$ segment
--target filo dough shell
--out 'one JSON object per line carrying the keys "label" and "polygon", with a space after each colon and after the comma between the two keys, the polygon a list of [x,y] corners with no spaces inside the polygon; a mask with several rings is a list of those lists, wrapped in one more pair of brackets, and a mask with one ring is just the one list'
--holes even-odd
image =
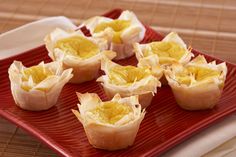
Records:
{"label": "filo dough shell", "polygon": [[165,71],[165,75],[171,88],[177,102],[180,107],[184,109],[191,110],[196,110],[211,109],[216,105],[220,98],[222,93],[227,72],[227,68],[225,62],[217,65],[215,61],[208,63],[207,62],[204,57],[200,55],[186,65],[185,66],[178,64],[172,65],[169,70]]}
{"label": "filo dough shell", "polygon": [[[177,33],[173,32],[171,32],[164,38],[160,41],[155,41],[150,43],[144,44],[134,43],[134,49],[136,57],[139,61],[142,58],[152,55],[157,55],[159,63],[163,68],[174,63],[179,63],[184,64],[188,63],[191,59],[192,56],[194,56],[191,52],[187,47],[183,40],[181,39]],[[159,53],[155,53],[155,51],[160,51]],[[179,51],[180,49],[182,53],[177,52]]]}
{"label": "filo dough shell", "polygon": [[[142,106],[142,108],[146,108],[151,102],[154,95],[157,91],[157,87],[161,87],[161,84],[157,78],[153,75],[152,74],[152,69],[148,69],[150,68],[143,66],[145,65],[144,63],[140,64],[138,68],[143,68],[144,72],[146,68],[146,70],[150,71],[150,74],[137,81],[135,81],[129,84],[116,84],[112,83],[112,79],[109,76],[111,69],[118,67],[126,67],[115,63],[106,58],[103,58],[101,64],[101,68],[105,73],[106,74],[102,76],[97,79],[98,83],[99,81],[103,87],[106,94],[109,98],[112,98],[115,94],[119,93],[121,97],[126,97],[134,95],[139,95],[139,101]],[[138,67],[133,67],[136,68]]]}
{"label": "filo dough shell", "polygon": [[[138,42],[142,41],[145,35],[146,30],[145,28],[133,12],[127,10],[122,12],[118,19],[113,20],[113,19],[105,17],[100,16],[96,16],[89,19],[85,21],[82,25],[84,25],[89,29],[92,36],[105,39],[108,41],[109,45],[108,49],[116,52],[117,54],[115,58],[113,59],[117,60],[124,59],[134,55],[134,53],[132,45],[134,42]],[[97,31],[98,26],[99,26],[103,25],[107,23],[111,23],[113,22],[115,28],[112,28],[112,26],[107,26],[101,30]],[[127,25],[128,26],[124,26],[125,24],[123,23],[130,23],[125,25]],[[119,29],[117,30],[114,29]]]}
{"label": "filo dough shell", "polygon": [[76,110],[71,110],[76,116],[82,124],[86,133],[89,142],[93,147],[112,151],[126,148],[133,145],[136,136],[139,129],[140,124],[143,119],[145,115],[145,110],[142,110],[140,105],[138,101],[138,96],[133,96],[125,98],[121,98],[117,93],[114,97],[110,102],[114,102],[126,105],[130,110],[130,111],[114,123],[105,122],[98,119],[97,114],[93,114],[93,110],[102,105],[103,103],[96,93],[87,93],[83,94],[77,93],[80,103],[78,104],[79,112]]}
{"label": "filo dough shell", "polygon": [[[171,32],[161,41],[155,41],[150,43],[144,44],[134,43],[133,45],[136,57],[139,60],[141,60],[151,56],[156,56],[156,64],[160,66],[164,72],[167,67],[173,64],[178,63],[183,64],[187,64],[190,60],[193,55],[184,42],[179,36],[176,32]],[[163,85],[167,84],[167,81],[165,77],[162,77],[160,80]],[[160,53],[158,53],[154,52],[156,51]]]}
{"label": "filo dough shell", "polygon": [[[107,41],[104,39],[99,39],[91,37],[87,37],[83,35],[83,34],[80,30],[76,31],[65,31],[61,29],[57,28],[48,35],[45,37],[45,41],[46,47],[49,53],[50,58],[55,61],[61,61],[63,64],[63,68],[65,69],[72,68],[73,70],[73,78],[69,81],[72,83],[81,83],[92,80],[96,78],[97,78],[99,69],[100,69],[100,61],[103,56],[105,56],[111,59],[115,57],[115,52],[109,51],[106,50],[108,45],[107,46]],[[59,41],[70,39],[64,45],[66,46],[71,43],[70,38],[77,38],[82,39],[89,42],[92,46],[96,48],[96,52],[94,52],[95,54],[85,58],[82,57],[77,55],[74,55],[72,50],[70,49],[66,50],[66,51],[60,48],[56,47],[56,46]],[[82,42],[78,44],[74,44],[72,40],[71,46],[75,46],[84,48],[86,51],[86,45]],[[90,52],[79,52],[85,54]],[[92,51],[92,49],[90,53],[94,53]],[[84,50],[79,50],[82,51]]]}
{"label": "filo dough shell", "polygon": [[[45,64],[42,62],[38,65],[36,66],[43,68],[40,70],[44,71],[46,68],[46,71],[50,71],[50,76],[45,77],[42,81],[38,82],[35,82],[33,78],[42,77],[42,75],[38,74],[40,76],[28,76],[28,80],[23,79],[25,78],[24,73],[27,68],[20,62],[18,61],[14,61],[11,65],[8,70],[11,86],[11,91],[16,104],[18,106],[23,109],[28,110],[35,111],[46,110],[50,108],[55,105],[57,101],[63,87],[72,77],[72,69],[63,70],[62,65],[60,62],[53,62]],[[33,73],[36,71],[32,72]]]}

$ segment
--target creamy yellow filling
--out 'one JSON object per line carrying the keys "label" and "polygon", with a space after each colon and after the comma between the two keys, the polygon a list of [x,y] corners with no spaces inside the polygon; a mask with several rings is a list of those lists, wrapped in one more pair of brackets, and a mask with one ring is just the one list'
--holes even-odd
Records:
{"label": "creamy yellow filling", "polygon": [[125,104],[117,103],[119,102],[115,102],[109,101],[111,102],[104,102],[91,111],[90,112],[94,115],[96,119],[103,123],[105,123],[114,124],[132,111],[131,107]]}
{"label": "creamy yellow filling", "polygon": [[131,66],[117,66],[112,68],[111,68],[108,75],[110,80],[110,83],[117,85],[129,85],[135,82],[137,82],[143,79],[148,76],[150,76],[151,72],[150,69],[146,68],[137,67]]}
{"label": "creamy yellow filling", "polygon": [[117,43],[122,43],[122,40],[120,36],[123,31],[128,27],[130,26],[130,21],[128,20],[122,20],[116,19],[118,20],[114,20],[110,22],[104,22],[102,23],[97,25],[94,30],[94,33],[98,33],[105,30],[107,28],[112,28],[114,32],[113,39],[112,37],[112,42]]}
{"label": "creamy yellow filling", "polygon": [[183,72],[176,75],[176,78],[179,83],[189,85],[195,82],[192,82],[192,79],[196,81],[197,82],[203,81],[206,80],[213,78],[216,78],[220,76],[220,71],[215,70],[208,68],[203,67],[199,67],[189,66],[191,67],[187,67]]}
{"label": "creamy yellow filling", "polygon": [[211,78],[215,77],[219,77],[220,73],[219,71],[207,68],[197,67],[199,68],[193,67],[189,67],[188,70],[190,73],[194,73],[195,77],[196,80],[198,81],[202,81],[202,80]]}
{"label": "creamy yellow filling", "polygon": [[176,59],[177,61],[181,59],[182,57],[186,52],[186,50],[178,44],[174,42],[166,42],[160,41],[162,42],[154,42],[150,43],[151,51],[153,52],[147,51],[149,50],[144,51],[144,55],[145,57],[150,55],[154,53],[155,54],[157,54],[160,60],[160,64],[163,64],[169,61],[165,59],[163,59],[163,57],[168,58]]}
{"label": "creamy yellow filling", "polygon": [[99,48],[96,44],[89,40],[84,37],[80,36],[72,36],[74,37],[65,38],[57,41],[55,45],[55,48],[57,48],[61,49],[64,53],[68,54],[85,59],[89,58],[99,53]]}
{"label": "creamy yellow filling", "polygon": [[190,85],[192,81],[191,78],[190,74],[186,71],[185,72],[176,74],[175,79],[176,77],[176,81],[182,84]]}
{"label": "creamy yellow filling", "polygon": [[[28,81],[31,76],[33,81],[36,85],[37,84],[44,80],[49,76],[54,75],[52,71],[48,69],[43,67],[44,66],[37,65],[39,66],[33,66],[22,71],[22,81],[25,82],[23,81]],[[25,84],[21,85],[21,88],[27,91],[28,91],[33,88],[31,87],[33,86],[29,86],[28,84]],[[43,90],[45,89],[40,89]]]}

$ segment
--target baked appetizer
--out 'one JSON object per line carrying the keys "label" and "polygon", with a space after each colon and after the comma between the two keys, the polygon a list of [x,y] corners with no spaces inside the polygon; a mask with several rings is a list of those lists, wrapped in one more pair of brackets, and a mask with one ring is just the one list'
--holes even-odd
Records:
{"label": "baked appetizer", "polygon": [[141,44],[137,43],[134,44],[134,48],[137,59],[143,58],[152,55],[157,55],[159,59],[159,64],[164,65],[170,65],[173,63],[179,63],[184,64],[188,63],[193,55],[189,50],[186,45],[183,41],[178,35],[178,34],[174,32],[170,32],[162,41],[157,41],[145,44]]}
{"label": "baked appetizer", "polygon": [[11,65],[8,70],[11,86],[12,94],[16,104],[21,108],[27,110],[35,111],[46,110],[50,108],[55,105],[63,87],[72,77],[72,69],[63,70],[61,62],[53,62],[45,64],[42,61],[40,64],[30,67],[26,68],[22,63],[18,61],[14,61]]}
{"label": "baked appetizer", "polygon": [[133,12],[127,10],[122,12],[120,16],[116,19],[106,18],[108,17],[96,16],[91,18],[84,22],[82,25],[84,25],[89,29],[92,36],[105,39],[109,42],[109,50],[111,50],[117,52],[116,58],[114,59],[118,60],[127,58],[133,55],[134,53],[132,46],[133,43],[142,41],[145,35],[146,28],[145,30],[145,28],[141,23]]}
{"label": "baked appetizer", "polygon": [[227,72],[227,68],[225,62],[217,65],[215,61],[208,63],[205,58],[201,54],[194,59],[190,62],[184,66],[179,64],[173,64],[169,69],[165,71],[165,75],[172,90],[176,100],[180,107],[189,110],[196,110],[209,109],[214,107],[219,100],[222,93]]}
{"label": "baked appetizer", "polygon": [[134,96],[122,98],[117,93],[111,101],[107,101],[103,102],[98,96],[97,94],[93,93],[87,93],[83,94],[77,93],[80,103],[78,105],[79,111],[71,109],[72,111],[82,124],[86,133],[89,142],[93,147],[101,149],[110,150],[117,150],[126,148],[133,145],[136,136],[139,129],[140,124],[143,119],[145,115],[145,110],[142,110],[140,105],[138,101],[138,96]]}
{"label": "baked appetizer", "polygon": [[[166,68],[167,67],[174,63],[179,63],[184,64],[188,63],[193,55],[181,38],[179,37],[177,33],[173,32],[171,32],[161,41],[157,41],[145,44],[134,43],[134,49],[136,56],[137,59],[139,60],[147,57],[150,56],[156,55],[158,59],[157,64],[160,65],[163,70],[163,73]],[[162,84],[167,84],[166,78],[162,76],[161,80]]]}
{"label": "baked appetizer", "polygon": [[157,87],[160,87],[161,85],[158,79],[154,76],[153,75],[152,69],[147,66],[140,66],[138,67],[129,65],[127,66],[122,66],[113,62],[107,58],[103,58],[101,64],[101,68],[105,73],[106,74],[97,79],[97,81],[101,83],[105,91],[105,92],[110,99],[117,93],[119,93],[122,97],[126,97],[134,95],[139,95],[139,101],[142,106],[142,108],[145,108],[150,104],[154,94],[155,93],[157,92]]}
{"label": "baked appetizer", "polygon": [[50,58],[55,61],[62,61],[64,69],[72,68],[74,76],[69,82],[76,83],[81,83],[95,79],[98,75],[98,72],[100,68],[100,60],[102,56],[106,56],[111,59],[115,57],[115,52],[110,51],[106,51],[107,47],[107,41],[104,39],[96,39],[92,37],[85,37],[81,31],[75,31],[67,32],[58,28],[45,37],[45,41],[46,47],[49,52]]}

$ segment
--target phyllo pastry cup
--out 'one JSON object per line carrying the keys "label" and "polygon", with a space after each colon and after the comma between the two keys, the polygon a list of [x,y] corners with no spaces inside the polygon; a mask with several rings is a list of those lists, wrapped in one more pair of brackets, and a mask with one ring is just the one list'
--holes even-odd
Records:
{"label": "phyllo pastry cup", "polygon": [[165,71],[165,75],[172,90],[178,105],[184,109],[191,110],[196,110],[211,109],[216,105],[220,98],[222,93],[227,72],[227,68],[225,62],[217,65],[215,61],[208,63],[204,57],[200,55],[194,59],[190,62],[184,66],[179,64],[173,64],[169,69]]}
{"label": "phyllo pastry cup", "polygon": [[145,30],[145,28],[133,12],[127,10],[122,12],[120,16],[116,19],[115,20],[110,18],[100,16],[96,16],[89,19],[84,22],[83,25],[84,25],[89,29],[92,36],[105,39],[108,40],[109,44],[109,50],[111,50],[117,52],[115,59],[116,60],[124,59],[129,57],[133,55],[134,53],[132,46],[133,43],[142,41],[145,35],[146,28]]}
{"label": "phyllo pastry cup", "polygon": [[122,66],[113,62],[106,58],[103,58],[101,64],[101,68],[105,73],[106,74],[97,79],[98,82],[101,82],[105,92],[109,98],[112,98],[115,94],[119,93],[122,97],[126,97],[134,95],[139,95],[139,101],[142,106],[142,108],[146,108],[151,102],[154,95],[157,91],[157,87],[161,87],[161,84],[157,78],[153,74],[153,73],[152,69],[147,66],[137,66],[139,67],[127,65],[129,66]]}
{"label": "phyllo pastry cup", "polygon": [[177,33],[173,32],[171,32],[161,41],[155,41],[150,43],[144,44],[134,43],[134,48],[137,60],[138,59],[143,58],[152,55],[157,55],[159,62],[160,66],[161,64],[163,68],[174,63],[179,63],[184,64],[188,63],[193,55],[189,49],[187,47],[183,40],[179,37]]}
{"label": "phyllo pastry cup", "polygon": [[[189,50],[183,40],[179,37],[177,33],[173,32],[171,32],[161,41],[155,41],[150,43],[144,44],[134,43],[133,45],[136,57],[139,60],[148,57],[156,55],[157,60],[157,64],[162,68],[164,72],[167,67],[173,64],[177,63],[184,64],[188,63],[193,55],[190,50],[190,47]],[[163,76],[160,80],[163,85],[164,85],[168,84],[166,79],[164,75]]]}
{"label": "phyllo pastry cup", "polygon": [[140,105],[138,101],[138,96],[133,96],[125,98],[121,98],[118,93],[111,101],[102,102],[98,95],[94,93],[87,93],[83,94],[77,93],[80,103],[78,104],[79,112],[76,110],[72,110],[72,111],[82,124],[86,133],[89,142],[93,147],[101,149],[110,150],[110,151],[115,150],[123,149],[133,145],[136,136],[139,129],[140,124],[143,119],[145,115],[145,110],[142,110]]}
{"label": "phyllo pastry cup", "polygon": [[45,37],[45,41],[46,47],[49,52],[50,58],[55,61],[62,61],[64,69],[73,68],[73,78],[69,82],[76,83],[81,83],[92,80],[97,78],[100,67],[100,63],[101,57],[105,55],[107,57],[111,59],[115,57],[115,52],[110,51],[106,51],[107,47],[107,41],[104,39],[97,39],[92,37],[88,37],[84,36],[82,32],[78,30],[79,31],[74,31],[68,32],[58,28]]}
{"label": "phyllo pastry cup", "polygon": [[18,106],[23,109],[28,110],[35,111],[46,110],[50,108],[55,105],[57,101],[63,87],[72,77],[72,69],[63,70],[61,62],[53,62],[45,64],[42,61],[40,64],[30,67],[26,68],[22,63],[18,61],[14,61],[11,65],[8,70],[11,86],[11,91],[16,104]]}

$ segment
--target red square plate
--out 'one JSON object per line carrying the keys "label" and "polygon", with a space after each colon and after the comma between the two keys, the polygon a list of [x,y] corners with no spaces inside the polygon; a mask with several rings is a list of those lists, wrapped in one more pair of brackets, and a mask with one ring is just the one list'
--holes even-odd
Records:
{"label": "red square plate", "polygon": [[[111,152],[97,149],[94,148],[89,144],[82,126],[80,123],[72,113],[71,109],[77,109],[76,105],[78,102],[75,92],[95,92],[99,94],[102,99],[107,99],[101,87],[94,81],[92,81],[78,85],[70,84],[65,85],[57,104],[49,110],[40,112],[31,112],[22,110],[16,106],[12,97],[10,89],[10,83],[8,77],[8,69],[13,60],[17,60],[22,61],[24,65],[29,66],[36,64],[43,60],[49,63],[50,59],[47,55],[47,51],[44,46],[42,46],[16,56],[2,60],[0,68],[1,83],[0,86],[0,115],[24,129],[42,141],[57,152],[59,154],[63,156],[135,156],[157,156],[213,123],[235,111],[236,111],[236,66],[227,62],[228,69],[228,73],[225,87],[221,98],[216,107],[212,110],[198,111],[193,112],[182,110],[176,103],[172,93],[169,87],[165,86],[160,89],[154,98],[151,105],[147,109],[147,113],[142,123],[134,144],[133,146],[123,150]],[[143,43],[162,39],[162,36],[151,29],[150,27],[146,26],[147,30]],[[117,9],[105,14],[106,17],[117,18],[123,10]],[[124,61],[121,61],[122,64],[136,64],[136,59],[132,57]],[[217,60],[217,62],[222,62],[221,60],[205,55],[208,60]],[[192,50],[195,55],[202,53]]]}

